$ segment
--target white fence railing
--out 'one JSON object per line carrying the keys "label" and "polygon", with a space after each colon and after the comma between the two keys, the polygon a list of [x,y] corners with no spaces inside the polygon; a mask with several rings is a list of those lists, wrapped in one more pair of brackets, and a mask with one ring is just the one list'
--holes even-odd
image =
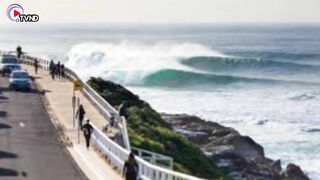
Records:
{"label": "white fence railing", "polygon": [[[129,154],[129,151],[123,148],[110,139],[93,125],[94,129],[92,136],[92,141],[106,157],[111,164],[114,165],[117,170],[121,172],[124,164]],[[139,167],[139,176],[144,180],[202,180],[199,178],[180,173],[167,169],[162,167],[156,166],[146,161],[139,157],[136,157]]]}
{"label": "white fence railing", "polygon": [[146,150],[134,147],[132,147],[132,152],[133,152],[140,157],[145,160],[151,163],[152,164],[163,167],[169,169],[173,170],[173,158],[171,157],[160,154]]}
{"label": "white fence railing", "polygon": [[[95,146],[107,159],[109,163],[115,167],[117,171],[122,172],[123,167],[124,163],[127,159],[130,152],[130,143],[126,126],[126,119],[122,117],[122,121],[124,141],[126,148],[124,148],[112,140],[108,137],[98,128],[92,124],[94,130],[92,136],[92,142]],[[139,167],[139,175],[141,179],[146,180],[202,180],[199,178],[195,177],[157,166],[146,161],[140,157],[136,157]],[[118,114],[118,112],[84,81],[83,83],[83,93],[95,106],[105,118],[106,120],[110,120],[111,114]],[[22,56],[22,62],[26,64],[32,65],[35,59],[37,59],[41,68],[48,70],[49,68],[50,61],[29,56]],[[65,71],[66,76],[73,81],[76,80],[80,80],[77,74],[70,69],[66,68]]]}

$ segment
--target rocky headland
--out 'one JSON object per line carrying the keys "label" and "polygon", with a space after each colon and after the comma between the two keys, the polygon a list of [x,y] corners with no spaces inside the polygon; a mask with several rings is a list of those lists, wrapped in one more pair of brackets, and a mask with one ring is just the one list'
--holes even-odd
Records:
{"label": "rocky headland", "polygon": [[198,117],[184,114],[164,114],[160,114],[164,120],[173,127],[175,131],[185,136],[191,141],[199,146],[204,153],[216,162],[223,172],[233,179],[242,179],[285,180],[307,180],[309,179],[302,171],[299,166],[292,164],[288,164],[286,168],[282,169],[280,160],[274,160],[265,156],[263,147],[257,143],[249,136],[242,136],[239,132],[232,128],[223,126],[215,122],[203,120]]}
{"label": "rocky headland", "polygon": [[195,116],[180,114],[173,115],[157,113],[149,104],[122,86],[118,84],[98,78],[91,78],[87,83],[113,106],[116,108],[125,100],[128,104],[128,116],[127,120],[128,130],[131,146],[140,148],[166,155],[174,158],[174,170],[207,179],[264,180],[307,180],[309,179],[302,171],[298,165],[290,164],[284,169],[282,169],[280,160],[273,160],[265,156],[263,147],[254,141],[251,137],[243,136],[233,128],[226,127],[211,121],[206,121]]}

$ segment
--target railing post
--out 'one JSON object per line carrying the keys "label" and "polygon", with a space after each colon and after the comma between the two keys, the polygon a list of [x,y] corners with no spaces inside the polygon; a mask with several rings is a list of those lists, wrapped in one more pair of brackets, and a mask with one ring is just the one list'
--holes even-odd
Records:
{"label": "railing post", "polygon": [[129,137],[127,129],[126,119],[123,117],[121,118],[123,127],[121,128],[123,128],[123,132],[122,134],[124,141],[125,146],[128,151],[131,151],[130,140],[129,142]]}

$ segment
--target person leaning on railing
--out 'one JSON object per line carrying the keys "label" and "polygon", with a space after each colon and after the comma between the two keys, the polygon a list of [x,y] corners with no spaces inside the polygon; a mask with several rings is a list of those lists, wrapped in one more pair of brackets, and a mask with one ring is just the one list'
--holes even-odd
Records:
{"label": "person leaning on railing", "polygon": [[125,116],[123,117],[128,118],[128,111],[127,110],[128,106],[128,102],[127,101],[123,101],[119,107],[118,109],[119,113],[119,116]]}

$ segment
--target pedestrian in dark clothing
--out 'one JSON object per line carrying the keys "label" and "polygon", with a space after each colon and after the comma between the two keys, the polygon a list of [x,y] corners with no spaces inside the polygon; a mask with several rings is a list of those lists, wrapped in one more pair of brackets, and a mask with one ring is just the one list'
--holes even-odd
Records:
{"label": "pedestrian in dark clothing", "polygon": [[56,65],[56,73],[55,71],[57,78],[60,78],[61,74],[61,67],[60,60]]}
{"label": "pedestrian in dark clothing", "polygon": [[54,63],[53,62],[51,69],[50,67],[50,73],[53,81],[55,79],[55,75],[56,67]]}
{"label": "pedestrian in dark clothing", "polygon": [[90,143],[90,140],[92,132],[93,132],[93,128],[91,124],[90,125],[90,120],[88,119],[86,123],[87,124],[84,124],[81,128],[82,132],[83,131],[86,142],[86,146],[89,150]]}
{"label": "pedestrian in dark clothing", "polygon": [[22,49],[19,45],[16,49],[16,51],[18,59],[20,59],[21,55],[23,54]]}
{"label": "pedestrian in dark clothing", "polygon": [[53,60],[50,61],[49,70],[51,74],[52,69],[55,65]]}
{"label": "pedestrian in dark clothing", "polygon": [[111,128],[114,127],[116,122],[115,121],[115,117],[112,113],[110,119],[110,124]]}
{"label": "pedestrian in dark clothing", "polygon": [[63,63],[61,66],[61,76],[64,77],[65,77],[65,67]]}
{"label": "pedestrian in dark clothing", "polygon": [[120,105],[118,109],[119,113],[119,116],[124,116],[126,119],[128,117],[128,113],[127,110],[128,106],[127,108],[128,104],[126,101],[123,101],[121,105]]}
{"label": "pedestrian in dark clothing", "polygon": [[84,109],[82,104],[81,103],[77,111],[76,116],[77,118],[78,116],[78,121],[79,127],[82,127],[83,122],[85,113],[86,113]]}
{"label": "pedestrian in dark clothing", "polygon": [[138,164],[135,159],[134,155],[135,154],[131,152],[129,155],[128,159],[125,163],[123,169],[123,175],[125,175],[125,179],[128,180],[137,180],[138,173],[139,169]]}
{"label": "pedestrian in dark clothing", "polygon": [[36,58],[34,62],[35,71],[36,75],[38,72],[38,60]]}

